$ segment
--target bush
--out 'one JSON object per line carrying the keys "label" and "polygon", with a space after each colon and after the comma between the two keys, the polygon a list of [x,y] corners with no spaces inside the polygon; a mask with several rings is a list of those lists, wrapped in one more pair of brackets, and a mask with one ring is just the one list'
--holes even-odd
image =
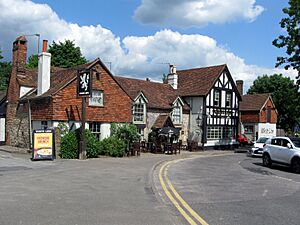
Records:
{"label": "bush", "polygon": [[[65,158],[72,159],[78,158],[79,153],[80,137],[80,129],[76,129],[78,130],[72,131],[64,135],[61,140],[61,158]],[[85,130],[86,150],[86,154],[87,158],[95,158],[99,155],[100,147],[100,143],[96,138],[89,130]]]}
{"label": "bush", "polygon": [[60,156],[61,158],[74,159],[78,158],[78,142],[76,133],[73,131],[71,131],[63,136],[61,139],[61,149]]}
{"label": "bush", "polygon": [[105,155],[115,157],[123,157],[125,154],[126,148],[126,144],[121,140],[116,137],[112,136],[110,137],[105,139],[100,142],[100,149],[99,154],[101,155]]}
{"label": "bush", "polygon": [[[127,148],[134,142],[138,141],[140,136],[138,132],[137,127],[133,124],[127,123],[121,124],[117,124],[113,123],[112,126],[111,131],[112,129],[112,136],[116,137],[118,139],[123,140],[123,141],[127,146]],[[128,148],[127,150],[129,150]]]}

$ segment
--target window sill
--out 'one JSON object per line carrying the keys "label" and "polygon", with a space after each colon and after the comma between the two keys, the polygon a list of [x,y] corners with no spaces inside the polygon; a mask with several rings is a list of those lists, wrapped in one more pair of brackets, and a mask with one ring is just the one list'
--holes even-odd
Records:
{"label": "window sill", "polygon": [[97,106],[99,105],[88,105],[88,107],[97,108],[104,108],[104,106],[102,105]]}

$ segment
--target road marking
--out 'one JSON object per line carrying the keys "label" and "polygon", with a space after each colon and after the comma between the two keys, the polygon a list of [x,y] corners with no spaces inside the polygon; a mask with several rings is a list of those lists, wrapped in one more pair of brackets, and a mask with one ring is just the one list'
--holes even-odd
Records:
{"label": "road marking", "polygon": [[[170,165],[176,163],[180,161],[196,158],[216,157],[220,156],[224,156],[233,155],[233,153],[221,153],[219,154],[207,155],[203,155],[193,156],[190,158],[179,159],[167,162],[162,165],[159,172],[159,177],[160,183],[165,193],[168,197],[172,203],[186,220],[187,220],[189,224],[194,225],[198,225],[197,221],[198,222],[202,225],[208,225],[208,223],[188,205],[188,204],[179,194],[174,187],[167,175],[168,167],[169,169]],[[193,218],[190,217],[192,216]]]}

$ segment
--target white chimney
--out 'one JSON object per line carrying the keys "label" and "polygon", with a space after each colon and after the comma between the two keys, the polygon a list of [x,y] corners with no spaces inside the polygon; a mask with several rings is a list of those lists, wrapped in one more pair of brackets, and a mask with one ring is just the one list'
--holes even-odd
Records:
{"label": "white chimney", "polygon": [[50,70],[51,58],[51,54],[47,52],[47,40],[43,40],[43,47],[42,54],[41,52],[38,56],[39,61],[38,62],[38,87],[37,94],[38,96],[43,94],[44,93],[49,90],[50,86]]}
{"label": "white chimney", "polygon": [[176,72],[176,66],[174,65],[170,65],[169,68],[169,73],[167,77],[168,79],[168,84],[169,84],[174,88],[172,89],[177,89],[178,85],[178,76]]}

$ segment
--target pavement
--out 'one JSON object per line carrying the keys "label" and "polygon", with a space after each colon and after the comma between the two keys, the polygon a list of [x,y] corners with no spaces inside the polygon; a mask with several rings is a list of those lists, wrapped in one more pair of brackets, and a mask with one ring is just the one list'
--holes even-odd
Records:
{"label": "pavement", "polygon": [[12,153],[20,153],[22,154],[31,153],[31,150],[27,148],[23,148],[15,147],[7,145],[0,145],[0,151],[2,151]]}

